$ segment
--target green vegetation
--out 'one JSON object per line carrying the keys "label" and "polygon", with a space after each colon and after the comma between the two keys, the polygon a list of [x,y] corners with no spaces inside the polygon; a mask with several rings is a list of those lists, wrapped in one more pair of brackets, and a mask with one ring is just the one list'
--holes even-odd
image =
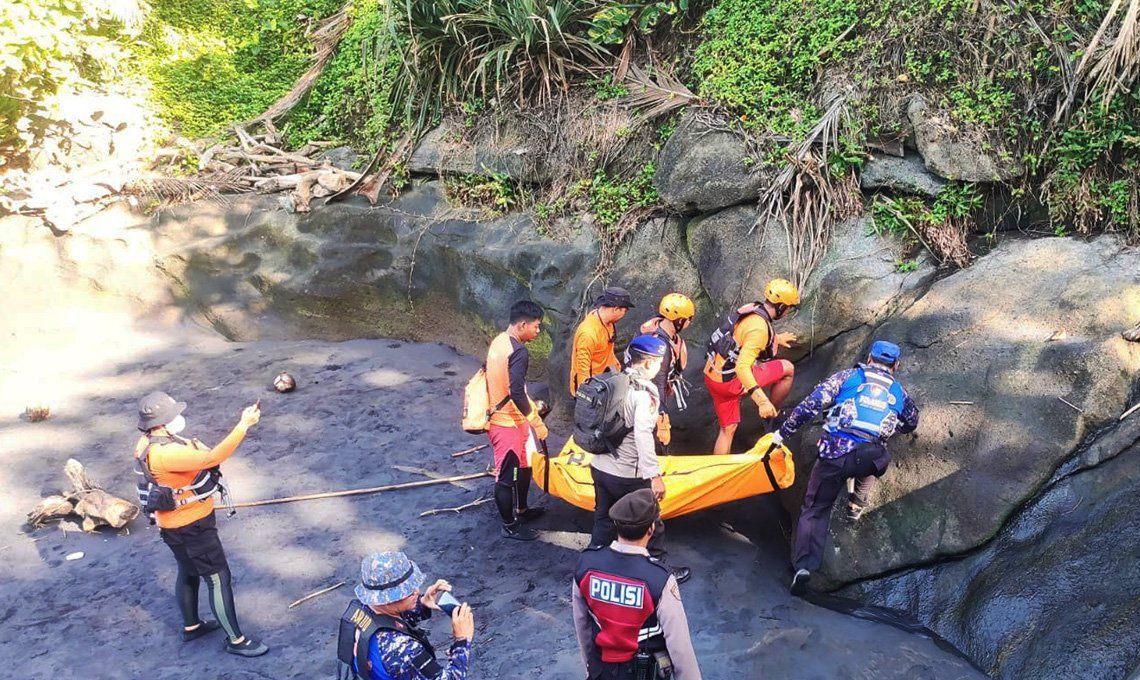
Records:
{"label": "green vegetation", "polygon": [[287,130],[288,139],[294,147],[317,139],[343,141],[373,152],[388,140],[393,127],[400,128],[404,125],[402,118],[393,112],[393,89],[402,69],[399,51],[388,37],[388,20],[381,0],[361,0],[354,5],[352,22],[333,57],[324,69],[308,95],[292,112]]}
{"label": "green vegetation", "polygon": [[140,27],[140,8],[127,2],[108,0],[22,0],[0,3],[0,168],[12,163],[22,151],[41,137],[53,123],[52,99],[61,89],[81,87],[117,76],[126,55],[117,37],[136,35]]}
{"label": "green vegetation", "polygon": [[506,173],[491,173],[490,175],[474,174],[455,175],[444,178],[444,189],[448,200],[458,205],[483,209],[494,215],[500,214],[514,208],[518,202],[522,192],[519,186]]}
{"label": "green vegetation", "polygon": [[607,228],[613,227],[630,211],[638,207],[647,207],[657,202],[658,194],[651,181],[656,168],[653,163],[646,163],[637,175],[627,181],[615,181],[602,170],[598,170],[586,188],[589,208],[598,223]]}
{"label": "green vegetation", "polygon": [[254,118],[288,90],[309,64],[311,48],[306,33],[315,23],[339,9],[342,3],[335,0],[156,0],[134,48],[140,70],[151,82],[151,95],[162,118],[188,136],[212,136],[233,122]]}

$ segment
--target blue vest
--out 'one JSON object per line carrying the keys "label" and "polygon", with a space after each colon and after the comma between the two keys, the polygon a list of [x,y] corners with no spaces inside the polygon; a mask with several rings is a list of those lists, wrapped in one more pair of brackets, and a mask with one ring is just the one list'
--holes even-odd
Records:
{"label": "blue vest", "polygon": [[886,373],[870,370],[860,366],[841,386],[834,405],[828,412],[824,427],[827,434],[845,436],[862,441],[871,441],[891,437],[898,427],[905,400],[905,392],[893,377]]}

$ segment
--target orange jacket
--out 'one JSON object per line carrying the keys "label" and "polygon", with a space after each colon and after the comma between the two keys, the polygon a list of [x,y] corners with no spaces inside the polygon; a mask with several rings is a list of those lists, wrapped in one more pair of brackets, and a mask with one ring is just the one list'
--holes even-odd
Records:
{"label": "orange jacket", "polygon": [[[214,449],[207,448],[195,440],[187,443],[173,443],[157,444],[150,449],[148,460],[151,473],[159,484],[177,489],[190,485],[199,472],[217,466],[232,455],[248,433],[240,422]],[[208,516],[214,509],[214,501],[212,497],[186,504],[171,511],[160,511],[155,513],[156,521],[160,527],[169,529],[181,527]],[[136,446],[135,457],[140,457],[149,442],[148,437],[142,436]],[[193,494],[186,492],[175,497],[179,500]]]}
{"label": "orange jacket", "polygon": [[613,324],[607,324],[602,321],[597,310],[592,310],[575,331],[572,342],[570,379],[569,388],[571,395],[575,395],[579,385],[590,377],[602,373],[608,366],[617,370],[621,368],[615,354],[615,328]]}
{"label": "orange jacket", "polygon": [[[759,314],[750,314],[738,322],[733,331],[733,336],[740,350],[735,366],[735,375],[740,381],[744,391],[749,390],[757,385],[751,369],[763,351],[775,355],[774,335],[768,321]],[[704,373],[712,382],[723,382],[727,379],[721,374],[726,361],[724,357],[714,353],[706,362]]]}

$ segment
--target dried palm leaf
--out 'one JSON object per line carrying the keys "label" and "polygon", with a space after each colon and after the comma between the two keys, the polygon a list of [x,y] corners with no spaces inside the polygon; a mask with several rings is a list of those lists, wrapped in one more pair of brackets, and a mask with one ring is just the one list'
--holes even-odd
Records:
{"label": "dried palm leaf", "polygon": [[626,106],[638,112],[634,121],[635,125],[647,122],[670,111],[695,101],[698,97],[670,72],[658,66],[652,69],[652,74],[631,63],[627,69],[624,80],[630,92],[623,100]]}

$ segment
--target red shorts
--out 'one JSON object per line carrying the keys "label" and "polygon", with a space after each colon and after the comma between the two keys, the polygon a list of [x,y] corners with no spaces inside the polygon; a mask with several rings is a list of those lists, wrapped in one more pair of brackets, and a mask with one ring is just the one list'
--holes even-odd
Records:
{"label": "red shorts", "polygon": [[529,460],[527,454],[527,442],[529,437],[530,429],[528,424],[524,423],[512,427],[491,425],[488,432],[493,452],[494,470],[497,478],[499,472],[508,453],[514,453],[518,460],[520,469],[529,467]]}
{"label": "red shorts", "polygon": [[[734,376],[731,380],[724,382],[715,382],[705,375],[705,382],[711,396],[713,404],[720,426],[725,427],[741,422],[740,399],[745,395],[739,377]],[[753,364],[752,369],[753,376],[760,388],[765,388],[779,381],[784,376],[784,368],[781,360],[776,359],[770,361]]]}

